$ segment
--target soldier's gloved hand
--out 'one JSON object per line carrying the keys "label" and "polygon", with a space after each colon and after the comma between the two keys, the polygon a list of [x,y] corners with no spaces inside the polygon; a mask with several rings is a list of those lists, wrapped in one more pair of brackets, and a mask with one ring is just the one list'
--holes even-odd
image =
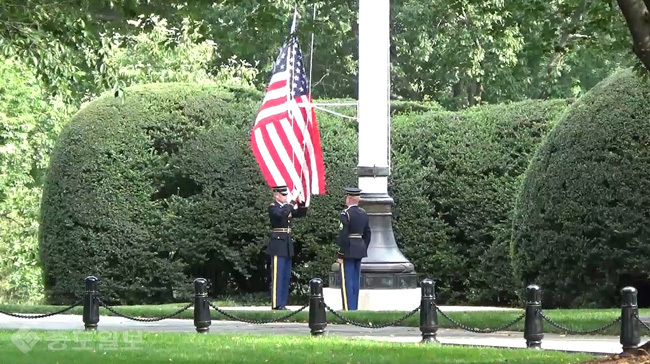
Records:
{"label": "soldier's gloved hand", "polygon": [[290,203],[295,206],[297,204],[300,193],[301,192],[297,191],[296,192],[290,195]]}

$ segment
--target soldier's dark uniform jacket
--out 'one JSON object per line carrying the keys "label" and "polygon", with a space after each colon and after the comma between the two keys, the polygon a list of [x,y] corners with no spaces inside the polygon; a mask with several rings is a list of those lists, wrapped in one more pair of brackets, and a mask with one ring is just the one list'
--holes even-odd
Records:
{"label": "soldier's dark uniform jacket", "polygon": [[338,258],[360,259],[367,256],[367,251],[371,238],[371,231],[369,226],[367,213],[363,208],[353,205],[342,211],[340,215],[340,225],[338,241],[339,247]]}
{"label": "soldier's dark uniform jacket", "polygon": [[271,229],[270,239],[266,249],[266,253],[271,256],[275,255],[291,257],[294,255],[294,249],[293,240],[291,236],[291,219],[303,217],[307,214],[307,208],[300,204],[294,210],[295,202],[283,204],[276,201],[271,203],[268,210],[270,219]]}

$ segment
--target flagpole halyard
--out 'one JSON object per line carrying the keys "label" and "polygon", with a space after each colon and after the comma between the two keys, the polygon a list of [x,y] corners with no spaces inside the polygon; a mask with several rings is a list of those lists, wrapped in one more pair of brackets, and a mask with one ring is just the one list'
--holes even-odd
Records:
{"label": "flagpole halyard", "polygon": [[[293,86],[294,68],[290,61],[294,57],[287,57],[287,68],[289,70],[288,90],[287,95],[287,103],[289,103],[293,97]],[[290,30],[290,34],[289,39],[290,44],[289,51],[292,52],[294,44],[294,39],[296,28],[296,24],[298,13],[298,4],[296,1],[294,4],[294,13],[292,23]],[[290,108],[288,108],[287,113],[291,122],[291,126],[293,130],[294,127],[294,119]],[[292,166],[295,166],[295,151],[292,151]],[[292,195],[295,191],[297,186],[293,186]],[[298,182],[302,184],[301,180],[302,176]]]}
{"label": "flagpole halyard", "polygon": [[311,103],[312,101],[312,75],[313,63],[314,41],[314,33],[313,28],[315,25],[316,9],[316,5],[314,2],[313,11],[312,27],[311,38],[310,59],[309,83],[309,99]]}

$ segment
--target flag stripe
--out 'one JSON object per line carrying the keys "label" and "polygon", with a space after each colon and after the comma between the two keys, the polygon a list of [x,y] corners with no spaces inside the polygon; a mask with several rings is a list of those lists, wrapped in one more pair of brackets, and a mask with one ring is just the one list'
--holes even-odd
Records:
{"label": "flag stripe", "polygon": [[268,91],[265,96],[263,103],[265,103],[270,100],[281,99],[286,100],[286,95],[289,90],[287,86],[286,81],[279,81],[273,84],[272,84]]}
{"label": "flag stripe", "polygon": [[[288,172],[289,178],[294,184],[289,188],[292,189],[300,185],[300,179],[293,165],[293,163],[287,152],[287,148],[276,148],[275,151],[276,151],[281,163],[284,165],[284,171]],[[282,141],[274,124],[268,124],[266,128],[269,132],[269,134],[271,141],[274,145],[285,145]]]}
{"label": "flag stripe", "polygon": [[287,185],[290,189],[292,185],[293,187],[292,179],[284,164],[280,155],[282,150],[275,147],[272,136],[267,128],[263,128],[263,133],[266,146],[268,151],[271,156],[273,165],[275,166],[280,173],[281,177],[281,182],[276,185]]}
{"label": "flag stripe", "polygon": [[265,169],[269,172],[264,174],[270,174],[273,178],[275,185],[284,185],[284,179],[273,161],[273,159],[269,152],[268,148],[264,142],[264,138],[262,134],[262,129],[256,129],[255,132],[255,139],[257,150],[262,159],[264,163],[260,164]]}
{"label": "flag stripe", "polygon": [[[274,121],[278,114],[282,114],[287,112],[286,100],[285,102],[279,105],[269,107],[259,112],[256,123],[262,123],[266,121]],[[264,120],[269,118],[273,120]]]}
{"label": "flag stripe", "polygon": [[[289,108],[292,110],[294,115],[296,116],[295,119],[301,132],[304,130],[308,132],[307,124],[304,120],[302,110],[299,108],[297,103],[291,103]],[[304,138],[305,153],[311,157],[310,160],[315,160],[315,153],[314,148],[312,144],[312,140],[309,138]],[[311,164],[311,165],[305,167],[310,169],[308,173],[310,173],[315,176],[315,165]],[[318,179],[312,182],[317,184],[310,186],[312,190],[318,191]]]}
{"label": "flag stripe", "polygon": [[[284,119],[281,122],[284,132],[291,146],[291,150],[296,151],[301,151],[302,149],[301,144],[298,139],[294,133],[294,128],[292,128],[288,120]],[[310,173],[304,173],[304,169],[306,164],[305,157],[302,153],[294,153],[298,166],[295,162],[293,167],[303,175],[303,180],[306,176],[308,182],[309,174]],[[303,181],[299,180],[299,184],[303,184]],[[308,183],[304,184],[308,187]]]}

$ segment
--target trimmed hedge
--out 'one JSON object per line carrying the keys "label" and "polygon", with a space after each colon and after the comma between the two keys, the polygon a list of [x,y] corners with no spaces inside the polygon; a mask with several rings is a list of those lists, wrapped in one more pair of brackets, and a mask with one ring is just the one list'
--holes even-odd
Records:
{"label": "trimmed hedge", "polygon": [[[192,278],[199,276],[213,279],[213,294],[265,291],[268,286],[263,249],[268,237],[267,205],[271,197],[250,151],[249,132],[262,95],[252,90],[183,84],[157,84],[128,88],[123,100],[107,94],[89,104],[74,117],[62,133],[52,157],[43,197],[40,243],[47,297],[53,303],[67,303],[82,295],[83,277],[92,274],[100,276],[103,294],[122,304],[155,303],[189,299]],[[396,237],[404,253],[415,263],[417,272],[442,279],[443,300],[465,300],[498,303],[506,295],[492,295],[491,277],[497,277],[507,256],[506,240],[513,194],[530,154],[567,102],[555,101],[521,103],[496,107],[478,108],[459,113],[442,112],[436,105],[393,104],[393,173],[390,190],[396,201],[395,220]],[[326,277],[335,256],[338,211],[343,207],[343,186],[356,183],[357,145],[357,124],[322,112],[319,116],[327,182],[327,195],[315,196],[307,218],[295,220],[296,256],[294,260],[294,294],[305,294],[308,280],[315,276]],[[336,110],[354,116],[354,107]],[[512,287],[502,289],[511,294]]]}
{"label": "trimmed hedge", "polygon": [[[45,278],[46,295],[51,303],[69,302],[81,294],[84,276],[92,274],[101,278],[103,293],[122,303],[168,302],[175,298],[186,299],[193,275],[212,278],[215,292],[258,291],[265,288],[265,257],[262,251],[268,235],[268,215],[266,207],[271,198],[250,152],[249,131],[263,94],[248,90],[186,84],[154,84],[127,88],[124,100],[106,94],[80,110],[62,132],[52,156],[50,168],[43,195],[40,246]],[[324,147],[329,194],[317,198],[307,220],[297,221],[297,251],[303,261],[315,262],[312,267],[323,269],[328,264],[326,256],[334,257],[337,210],[342,198],[336,193],[353,180],[354,160],[354,124],[329,123],[325,116],[322,128],[329,130],[330,140]],[[307,268],[297,259],[298,274]]]}
{"label": "trimmed hedge", "polygon": [[568,105],[564,100],[546,101],[528,101],[502,105],[476,107],[460,112],[434,112],[415,117],[405,116],[393,118],[393,173],[392,190],[396,201],[395,224],[396,238],[404,254],[411,259],[418,271],[437,279],[438,298],[442,303],[509,304],[516,296],[508,250],[512,222],[511,215],[522,178],[529,161],[539,144]]}
{"label": "trimmed hedge", "polygon": [[543,292],[544,307],[611,307],[617,304],[620,287],[631,284],[647,287],[650,268],[649,221],[650,183],[650,84],[628,69],[616,73],[600,83],[578,101],[558,124],[535,156],[526,175],[519,200],[514,224],[512,249],[515,271],[522,287],[531,283],[541,285]]}

